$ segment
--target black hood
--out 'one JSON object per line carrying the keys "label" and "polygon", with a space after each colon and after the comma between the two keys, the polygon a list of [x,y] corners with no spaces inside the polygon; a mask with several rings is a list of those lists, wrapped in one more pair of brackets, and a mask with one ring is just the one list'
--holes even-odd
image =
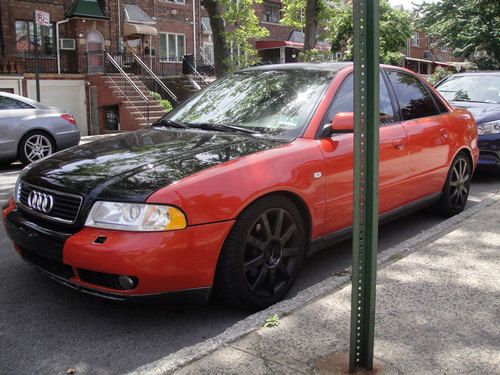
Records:
{"label": "black hood", "polygon": [[492,121],[500,120],[500,104],[492,103],[467,102],[463,101],[451,101],[450,103],[455,107],[459,108],[463,108],[469,110],[472,114],[476,122],[479,124],[487,122]]}
{"label": "black hood", "polygon": [[260,151],[280,146],[283,141],[242,134],[184,130],[160,129],[150,128],[100,140],[68,149],[32,165],[24,171],[22,180],[33,185],[48,188],[59,191],[81,195],[85,198],[89,196],[94,200],[102,199],[141,202],[158,189],[209,167]]}

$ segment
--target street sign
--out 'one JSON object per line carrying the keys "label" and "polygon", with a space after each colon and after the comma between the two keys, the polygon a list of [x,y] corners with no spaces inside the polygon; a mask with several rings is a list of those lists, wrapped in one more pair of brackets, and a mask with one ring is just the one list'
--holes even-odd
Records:
{"label": "street sign", "polygon": [[350,352],[349,369],[352,373],[361,368],[371,371],[373,367],[375,307],[376,270],[378,239],[378,198],[379,144],[379,0],[353,0],[353,16],[354,86],[354,196],[352,282]]}
{"label": "street sign", "polygon": [[37,10],[35,10],[35,23],[38,25],[47,26],[51,26],[50,21],[50,14],[46,12]]}

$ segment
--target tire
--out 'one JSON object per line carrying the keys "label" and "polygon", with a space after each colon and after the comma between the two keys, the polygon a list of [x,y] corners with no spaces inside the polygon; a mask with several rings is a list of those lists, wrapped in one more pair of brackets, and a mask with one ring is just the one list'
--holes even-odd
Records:
{"label": "tire", "polygon": [[238,217],[223,246],[216,271],[215,282],[215,294],[228,304],[253,310],[265,308],[283,299],[293,285],[303,261],[307,243],[304,221],[298,208],[288,198],[276,195],[263,198],[250,206]]}
{"label": "tire", "polygon": [[472,166],[469,158],[464,152],[460,152],[455,158],[452,163],[445,182],[440,199],[437,203],[434,210],[436,214],[445,217],[450,217],[462,212],[467,202],[470,189],[470,184],[472,176]]}
{"label": "tire", "polygon": [[53,139],[50,135],[45,132],[39,131],[34,131],[28,133],[23,136],[19,143],[18,148],[18,157],[22,164],[26,165],[39,160],[48,156],[55,152],[55,143]]}

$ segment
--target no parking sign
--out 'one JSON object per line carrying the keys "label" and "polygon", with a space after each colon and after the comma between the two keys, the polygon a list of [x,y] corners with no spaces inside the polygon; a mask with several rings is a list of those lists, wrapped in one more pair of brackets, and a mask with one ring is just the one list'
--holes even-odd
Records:
{"label": "no parking sign", "polygon": [[50,26],[50,17],[49,13],[37,10],[35,10],[35,23],[39,25],[48,26]]}

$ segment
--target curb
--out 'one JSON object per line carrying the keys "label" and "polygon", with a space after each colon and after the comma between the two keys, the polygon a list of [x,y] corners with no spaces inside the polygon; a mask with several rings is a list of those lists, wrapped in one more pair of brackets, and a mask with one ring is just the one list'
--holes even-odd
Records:
{"label": "curb", "polygon": [[[295,297],[280,302],[266,309],[251,315],[230,327],[220,334],[205,341],[179,350],[151,363],[142,366],[128,373],[128,375],[153,375],[170,373],[195,361],[236,340],[257,329],[261,328],[265,320],[271,315],[286,316],[314,300],[343,288],[350,282],[350,268],[336,274],[298,293]],[[457,215],[450,218],[397,245],[377,254],[377,268],[383,268],[433,242],[438,238],[454,230],[457,225],[484,209],[500,201],[500,191],[491,194],[479,203]]]}

